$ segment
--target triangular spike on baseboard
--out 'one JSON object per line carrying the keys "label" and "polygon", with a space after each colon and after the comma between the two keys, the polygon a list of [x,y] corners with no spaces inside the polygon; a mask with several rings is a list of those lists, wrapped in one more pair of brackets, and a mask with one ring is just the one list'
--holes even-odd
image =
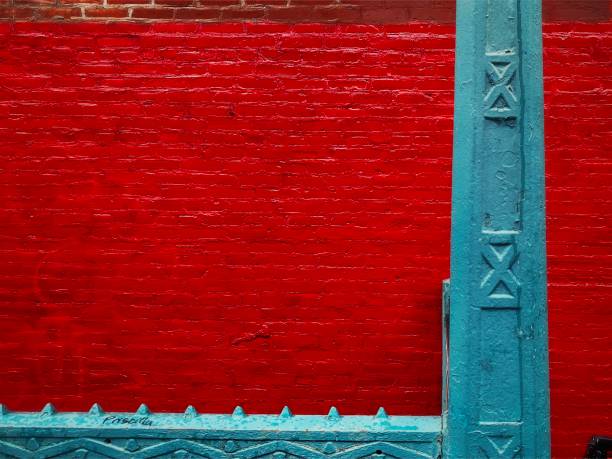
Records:
{"label": "triangular spike on baseboard", "polygon": [[57,411],[53,404],[51,403],[47,403],[43,408],[40,413],[42,415],[53,415],[57,413]]}
{"label": "triangular spike on baseboard", "polygon": [[284,418],[290,418],[294,415],[288,406],[284,406],[279,416],[279,417]]}
{"label": "triangular spike on baseboard", "polygon": [[135,414],[140,415],[146,416],[151,414],[151,412],[147,405],[143,403],[142,403],[137,410]]}
{"label": "triangular spike on baseboard", "polygon": [[337,408],[333,406],[332,406],[329,411],[328,416],[327,414],[328,419],[333,420],[337,420],[341,417],[339,412]]}
{"label": "triangular spike on baseboard", "polygon": [[239,418],[245,417],[246,416],[246,412],[244,410],[241,406],[236,406],[232,414],[232,417]]}
{"label": "triangular spike on baseboard", "polygon": [[102,408],[98,403],[94,403],[91,407],[88,413],[92,415],[101,415],[105,414],[104,410]]}
{"label": "triangular spike on baseboard", "polygon": [[0,416],[6,415],[10,413],[10,411],[5,404],[0,404]]}
{"label": "triangular spike on baseboard", "polygon": [[380,407],[377,412],[375,416],[375,418],[380,419],[384,419],[388,418],[388,415],[384,407]]}
{"label": "triangular spike on baseboard", "polygon": [[194,406],[190,405],[186,408],[186,409],[184,413],[186,417],[194,417],[198,416],[198,412]]}

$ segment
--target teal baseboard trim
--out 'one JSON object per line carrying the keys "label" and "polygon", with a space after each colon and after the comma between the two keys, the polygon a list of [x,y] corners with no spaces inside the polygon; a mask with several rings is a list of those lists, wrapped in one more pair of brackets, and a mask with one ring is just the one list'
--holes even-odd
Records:
{"label": "teal baseboard trim", "polygon": [[198,414],[192,406],[180,414],[160,413],[152,414],[144,404],[135,413],[105,413],[99,405],[94,405],[89,413],[57,413],[51,404],[38,413],[9,412],[4,407],[0,416],[0,457],[26,459],[69,458],[169,458],[176,459],[199,458],[222,459],[283,458],[326,459],[390,458],[413,459],[438,458],[440,454],[441,436],[441,417],[429,416],[390,416],[381,408],[375,416],[343,416],[333,407],[327,415],[293,415],[287,407],[278,415],[248,415],[238,406],[232,414]]}

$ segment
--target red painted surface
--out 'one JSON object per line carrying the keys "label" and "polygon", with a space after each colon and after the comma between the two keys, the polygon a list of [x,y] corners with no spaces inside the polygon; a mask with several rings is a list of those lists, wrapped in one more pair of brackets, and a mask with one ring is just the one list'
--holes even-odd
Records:
{"label": "red painted surface", "polygon": [[[191,402],[202,411],[228,411],[238,402],[252,412],[276,412],[287,402],[296,413],[321,413],[332,403],[346,413],[372,413],[381,404],[394,414],[437,414],[440,409],[440,281],[448,275],[448,248],[454,27],[423,23],[386,26],[251,24],[21,24],[4,24],[0,52],[0,186],[3,205],[0,211],[0,394],[12,409],[38,409],[48,400],[63,410],[83,410],[96,400],[109,410],[131,410],[144,400],[155,410],[179,410]],[[547,25],[546,30],[546,113],[549,201],[550,311],[554,457],[580,456],[590,435],[612,431],[612,321],[611,200],[612,23]]]}
{"label": "red painted surface", "polygon": [[582,457],[585,439],[595,432],[612,432],[612,298],[612,183],[610,179],[612,168],[612,22],[599,24],[551,25],[545,27],[545,98],[548,187],[549,310],[553,447],[554,457]]}

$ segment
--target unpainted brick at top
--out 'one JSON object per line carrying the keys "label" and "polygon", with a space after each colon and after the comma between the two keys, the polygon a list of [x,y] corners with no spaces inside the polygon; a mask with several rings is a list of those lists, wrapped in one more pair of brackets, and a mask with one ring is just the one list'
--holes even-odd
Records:
{"label": "unpainted brick at top", "polygon": [[[398,24],[414,21],[421,21],[450,24],[455,21],[455,0],[159,0],[81,0],[0,0],[4,2],[0,12],[0,19],[24,21],[48,20],[75,21],[115,20],[143,21],[204,21],[208,22],[251,21],[299,23],[317,22],[383,24]],[[545,21],[578,21],[595,22],[608,20],[610,16],[610,0],[543,0],[543,12]],[[59,11],[56,7],[80,5],[80,9]],[[118,12],[116,8],[125,8],[125,14]],[[146,5],[149,12],[138,5]],[[113,11],[104,12],[107,7]],[[94,8],[90,8],[91,4],[97,4]]]}

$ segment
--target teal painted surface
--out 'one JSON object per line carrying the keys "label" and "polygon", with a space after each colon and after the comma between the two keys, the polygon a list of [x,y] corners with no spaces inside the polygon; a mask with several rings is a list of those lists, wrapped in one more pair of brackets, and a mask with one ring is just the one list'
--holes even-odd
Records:
{"label": "teal painted surface", "polygon": [[343,416],[333,407],[326,416],[293,415],[287,407],[278,415],[248,415],[238,406],[231,415],[198,414],[193,407],[188,407],[184,414],[152,414],[144,404],[134,413],[105,413],[99,405],[94,405],[89,413],[57,413],[50,404],[39,413],[11,413],[4,409],[0,419],[0,457],[7,458],[174,458],[243,458],[272,458],[276,459],[293,458],[319,459],[396,458],[417,459],[438,457],[440,447],[440,417],[388,416],[382,408],[374,416]]}
{"label": "teal painted surface", "polygon": [[455,114],[450,305],[448,414],[444,416],[444,456],[451,458],[550,458],[546,294],[542,73],[540,1],[536,0],[457,0],[457,33]]}

